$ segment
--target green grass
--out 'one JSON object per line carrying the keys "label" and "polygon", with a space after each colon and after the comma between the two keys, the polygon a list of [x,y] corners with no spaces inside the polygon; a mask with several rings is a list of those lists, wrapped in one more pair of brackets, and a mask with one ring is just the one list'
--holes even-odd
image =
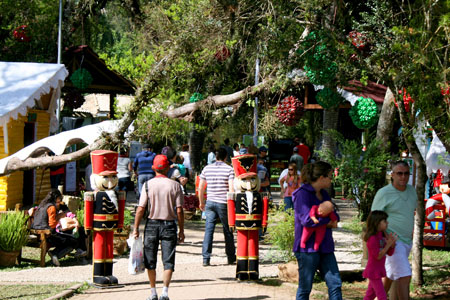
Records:
{"label": "green grass", "polygon": [[350,220],[343,222],[341,222],[341,226],[342,228],[351,232],[358,235],[361,235],[362,231],[362,224],[357,215],[354,215]]}
{"label": "green grass", "polygon": [[[7,299],[11,300],[15,299],[26,300],[35,300],[46,299],[59,293],[67,289],[76,285],[76,283],[56,284],[58,283],[48,284],[22,284],[15,284],[0,284],[0,291],[1,299]],[[85,284],[74,292],[79,293],[90,287],[86,284]]]}

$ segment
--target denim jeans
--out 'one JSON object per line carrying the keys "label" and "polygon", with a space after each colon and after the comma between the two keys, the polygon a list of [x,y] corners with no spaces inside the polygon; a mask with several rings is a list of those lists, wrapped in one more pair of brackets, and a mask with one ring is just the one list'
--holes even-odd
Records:
{"label": "denim jeans", "polygon": [[138,191],[137,195],[138,201],[140,196],[140,195],[145,182],[153,178],[154,178],[155,175],[153,174],[143,174],[138,176]]}
{"label": "denim jeans", "polygon": [[297,291],[296,300],[308,300],[312,287],[314,276],[317,269],[325,281],[328,288],[329,300],[342,300],[342,295],[341,290],[342,282],[340,277],[336,259],[334,253],[320,253],[316,252],[312,253],[294,252],[298,262],[299,282]]}
{"label": "denim jeans", "polygon": [[204,261],[209,261],[211,256],[212,251],[213,237],[216,223],[219,219],[223,226],[223,232],[225,240],[225,251],[227,256],[229,260],[234,260],[236,255],[235,249],[234,238],[233,233],[229,229],[227,211],[227,204],[223,204],[211,201],[207,201],[205,209],[206,215],[205,231],[202,249],[202,255]]}
{"label": "denim jeans", "polygon": [[146,268],[151,270],[156,269],[157,259],[157,254],[160,241],[161,243],[162,260],[163,262],[164,270],[174,270],[176,245],[177,243],[177,226],[175,221],[154,220],[148,219],[145,226],[144,241],[144,263]]}
{"label": "denim jeans", "polygon": [[284,197],[284,206],[285,204],[284,209],[285,211],[290,208],[293,209],[293,205],[292,196],[288,197]]}

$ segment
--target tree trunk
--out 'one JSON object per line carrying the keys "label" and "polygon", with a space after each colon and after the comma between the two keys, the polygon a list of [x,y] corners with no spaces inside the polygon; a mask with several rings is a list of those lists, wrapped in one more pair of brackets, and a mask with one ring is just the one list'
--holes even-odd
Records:
{"label": "tree trunk", "polygon": [[195,128],[195,124],[190,134],[190,157],[191,165],[193,169],[195,176],[195,173],[200,174],[201,170],[202,151],[205,138],[205,133]]}
{"label": "tree trunk", "polygon": [[424,201],[425,193],[425,187],[427,179],[425,162],[415,141],[413,134],[415,118],[414,120],[415,112],[411,111],[409,115],[406,113],[403,101],[397,101],[397,103],[400,115],[400,119],[403,127],[403,132],[408,149],[414,160],[417,172],[416,177],[416,191],[418,200],[414,224],[414,232],[412,250],[413,257],[412,262],[412,281],[414,285],[419,286],[423,285],[423,259],[422,255],[423,243],[423,235],[425,215]]}
{"label": "tree trunk", "polygon": [[[383,104],[378,123],[376,137],[380,142],[381,150],[385,151],[389,151],[390,145],[390,137],[393,130],[395,115],[397,110],[395,106],[395,98],[390,88],[388,87],[385,95]],[[386,184],[386,176],[387,166],[383,166],[379,174],[376,179],[374,188],[376,192]]]}
{"label": "tree trunk", "polygon": [[394,95],[393,94],[389,87],[386,92],[383,104],[378,123],[377,129],[377,133],[376,137],[381,141],[381,145],[387,148],[390,142],[389,138],[392,132],[394,123],[394,117],[396,112]]}
{"label": "tree trunk", "polygon": [[339,110],[338,106],[333,108],[325,109],[323,111],[323,134],[322,151],[329,150],[333,153],[336,153],[336,142],[326,131],[332,129],[337,131],[338,117]]}
{"label": "tree trunk", "polygon": [[[413,256],[412,265],[412,280],[415,286],[419,286],[423,285],[424,281],[423,276],[423,259],[422,255],[423,245],[423,235],[425,215],[424,197],[425,193],[425,187],[427,179],[426,170],[426,165],[418,151],[418,156],[420,156],[419,163],[416,163],[417,176],[416,177],[416,189],[418,197],[418,204],[417,206],[414,224],[414,233],[412,251]],[[418,160],[414,159],[415,163]]]}

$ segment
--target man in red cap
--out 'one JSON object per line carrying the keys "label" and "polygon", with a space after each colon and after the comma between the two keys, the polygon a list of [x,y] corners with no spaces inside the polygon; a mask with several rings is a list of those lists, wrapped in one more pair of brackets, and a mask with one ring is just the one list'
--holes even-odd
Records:
{"label": "man in red cap", "polygon": [[94,192],[88,192],[84,193],[85,209],[84,224],[87,231],[93,230],[93,284],[100,286],[108,286],[117,285],[118,281],[116,277],[112,275],[113,267],[113,241],[114,231],[121,232],[123,226],[125,202],[125,191],[115,192],[114,190],[118,183],[117,170],[118,153],[110,150],[96,150],[91,152],[92,174],[95,183]]}
{"label": "man in red cap", "polygon": [[262,227],[265,230],[267,226],[268,208],[268,198],[265,194],[263,198],[259,192],[260,186],[260,180],[257,174],[257,170],[256,155],[246,154],[231,158],[235,174],[235,180],[234,185],[236,193],[228,193],[228,221],[229,225],[232,230],[237,229],[237,263],[236,278],[240,280],[259,280],[259,231]]}
{"label": "man in red cap", "polygon": [[[148,210],[149,214],[145,224],[144,245],[144,261],[151,288],[151,296],[147,299],[152,300],[158,300],[156,289],[156,274],[157,254],[160,242],[161,243],[162,259],[164,267],[163,278],[163,288],[160,300],[169,300],[168,293],[168,289],[174,269],[175,259],[175,251],[177,242],[184,242],[184,220],[183,205],[184,197],[183,192],[179,183],[167,177],[170,165],[169,161],[165,155],[157,155],[154,159],[152,167],[156,174],[154,178],[145,183],[140,195],[139,204],[136,214],[133,234],[135,238],[139,238],[139,226],[145,210]],[[178,220],[178,238],[177,235],[177,225],[175,220]],[[176,207],[176,215],[173,208]]]}

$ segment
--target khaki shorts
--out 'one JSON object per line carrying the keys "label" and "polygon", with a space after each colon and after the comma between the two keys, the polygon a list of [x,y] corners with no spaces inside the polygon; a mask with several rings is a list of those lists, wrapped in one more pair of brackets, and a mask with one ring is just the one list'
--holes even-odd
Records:
{"label": "khaki shorts", "polygon": [[394,254],[386,257],[385,265],[387,277],[392,280],[396,280],[403,277],[407,277],[412,275],[412,272],[408,258],[411,250],[411,245],[406,244],[398,240],[396,243]]}

